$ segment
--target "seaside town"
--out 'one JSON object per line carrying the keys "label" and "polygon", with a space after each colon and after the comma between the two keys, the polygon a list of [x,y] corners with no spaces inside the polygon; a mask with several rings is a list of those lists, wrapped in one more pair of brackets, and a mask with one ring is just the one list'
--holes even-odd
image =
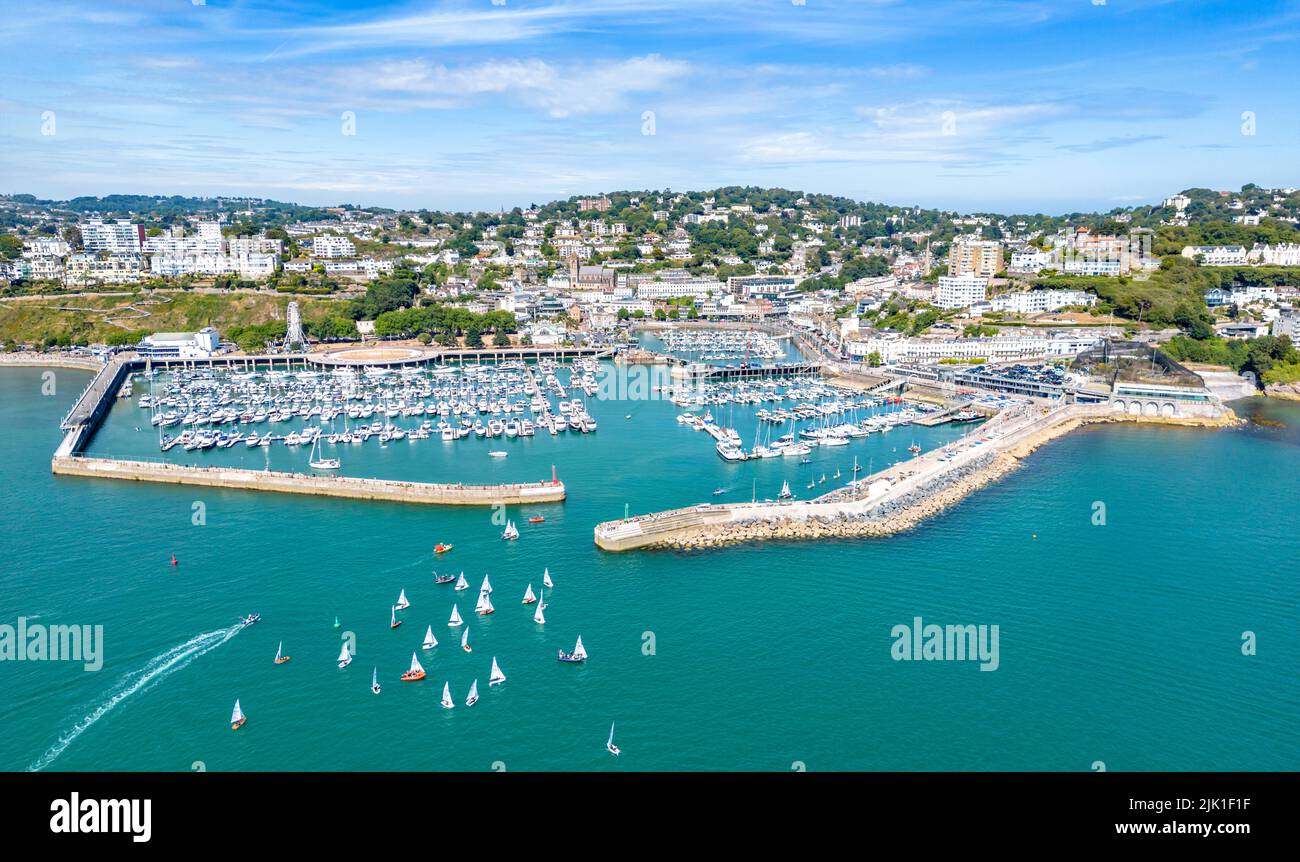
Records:
{"label": "seaside town", "polygon": [[[949,376],[962,366],[1071,358],[1109,338],[1161,344],[1172,359],[1252,372],[1258,385],[1288,393],[1300,377],[1291,355],[1275,341],[1300,333],[1300,190],[1246,186],[1237,191],[1185,190],[1156,205],[1067,217],[967,214],[876,204],[777,189],[725,188],[703,193],[621,192],[491,213],[440,213],[351,207],[309,208],[263,200],[116,197],[43,202],[26,195],[0,196],[0,339],[6,351],[135,349],[145,355],[284,350],[289,299],[302,309],[302,334],[311,342],[411,340],[448,347],[620,343],[630,327],[642,323],[726,322],[788,326],[836,361]],[[218,339],[189,337],[211,326]],[[205,324],[177,334],[180,322]]]}

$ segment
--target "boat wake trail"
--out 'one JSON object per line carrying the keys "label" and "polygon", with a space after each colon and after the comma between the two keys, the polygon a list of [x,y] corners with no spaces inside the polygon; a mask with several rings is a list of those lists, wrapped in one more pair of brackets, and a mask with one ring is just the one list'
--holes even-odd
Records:
{"label": "boat wake trail", "polygon": [[78,737],[129,697],[146,691],[171,674],[182,669],[195,659],[226,643],[242,629],[240,624],[229,628],[203,633],[153,658],[142,668],[125,675],[104,700],[58,739],[49,749],[27,769],[32,772],[44,769],[62,754]]}

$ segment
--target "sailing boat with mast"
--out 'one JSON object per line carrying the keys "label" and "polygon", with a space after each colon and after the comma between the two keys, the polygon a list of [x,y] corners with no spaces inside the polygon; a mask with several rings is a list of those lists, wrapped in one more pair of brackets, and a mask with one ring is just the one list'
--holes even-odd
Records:
{"label": "sailing boat with mast", "polygon": [[588,656],[582,642],[581,636],[578,636],[575,646],[572,652],[567,653],[562,650],[558,650],[558,660],[562,662],[571,663],[578,663],[585,662]]}
{"label": "sailing boat with mast", "polygon": [[527,587],[521,603],[526,605],[535,603],[538,600],[533,592],[530,582]]}
{"label": "sailing boat with mast", "polygon": [[546,606],[544,599],[544,590],[541,595],[541,600],[537,602],[535,612],[533,616],[533,620],[536,624],[543,625],[545,624],[544,610]]}
{"label": "sailing boat with mast", "polygon": [[454,588],[455,591],[463,591],[469,589],[469,584],[464,575],[463,570],[459,575],[459,577]]}
{"label": "sailing boat with mast", "polygon": [[231,717],[231,729],[236,730],[240,728],[245,724],[247,719],[240,706],[240,702],[237,698]]}
{"label": "sailing boat with mast", "polygon": [[422,680],[426,677],[426,673],[419,661],[416,653],[413,651],[411,663],[409,670],[401,675],[401,681],[405,682]]}
{"label": "sailing boat with mast", "polygon": [[341,465],[340,459],[334,458],[324,458],[318,457],[317,452],[319,444],[319,433],[313,438],[313,445],[309,461],[309,465],[312,469],[325,470],[332,470],[339,469]]}
{"label": "sailing boat with mast", "polygon": [[479,601],[476,606],[476,613],[481,616],[485,616],[494,613],[495,609],[491,603],[490,594],[490,590],[485,590],[480,593]]}
{"label": "sailing boat with mast", "polygon": [[277,653],[274,662],[277,665],[283,664],[290,661],[291,657],[282,654],[282,640],[277,648]]}
{"label": "sailing boat with mast", "polygon": [[426,635],[422,644],[422,649],[428,650],[437,647],[438,642],[432,631],[432,627],[430,624],[427,628]]}
{"label": "sailing boat with mast", "polygon": [[553,582],[549,574],[549,568],[543,570],[544,572],[542,581],[544,588],[553,588],[554,586]]}
{"label": "sailing boat with mast", "polygon": [[348,649],[347,643],[345,641],[341,647],[341,651],[337,660],[339,669],[347,667],[352,662],[352,656]]}
{"label": "sailing boat with mast", "polygon": [[402,589],[398,598],[396,605],[394,606],[396,610],[404,610],[410,607],[410,603],[405,594],[404,589]]}
{"label": "sailing boat with mast", "polygon": [[615,723],[611,721],[611,728],[606,747],[611,754],[618,757],[621,753],[620,749],[614,744],[614,731]]}
{"label": "sailing boat with mast", "polygon": [[479,696],[477,686],[477,680],[475,679],[472,684],[465,704],[468,707],[472,706],[479,700]]}
{"label": "sailing boat with mast", "polygon": [[441,701],[441,705],[443,708],[450,709],[454,708],[455,704],[451,696],[449,686],[449,682],[445,682]]}
{"label": "sailing boat with mast", "polygon": [[400,626],[402,622],[396,618],[396,606],[390,608],[390,629],[394,629]]}
{"label": "sailing boat with mast", "polygon": [[458,609],[458,605],[454,604],[452,612],[448,623],[449,627],[455,627],[463,625],[463,620],[460,615]]}
{"label": "sailing boat with mast", "polygon": [[372,671],[372,683],[371,688],[373,693],[377,695],[381,693],[381,688],[377,678],[377,666]]}
{"label": "sailing boat with mast", "polygon": [[504,531],[501,536],[503,540],[511,541],[519,538],[519,533],[512,520],[508,520]]}
{"label": "sailing boat with mast", "polygon": [[467,628],[462,632],[461,645],[462,649],[466,652],[472,652],[472,648],[468,644],[468,639],[469,629]]}
{"label": "sailing boat with mast", "polygon": [[500,684],[506,682],[506,677],[499,666],[496,658],[494,655],[492,663],[489,682],[489,686]]}
{"label": "sailing boat with mast", "polygon": [[778,499],[791,499],[793,496],[788,481],[783,481],[782,487],[778,495]]}

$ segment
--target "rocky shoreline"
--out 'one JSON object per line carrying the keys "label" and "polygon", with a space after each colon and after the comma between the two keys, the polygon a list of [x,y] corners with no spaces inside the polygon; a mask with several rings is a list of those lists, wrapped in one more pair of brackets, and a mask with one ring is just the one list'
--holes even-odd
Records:
{"label": "rocky shoreline", "polygon": [[1084,425],[1126,422],[1191,427],[1219,428],[1232,427],[1243,422],[1226,408],[1222,416],[1211,418],[1172,418],[1101,414],[1074,417],[1031,435],[1000,452],[991,452],[899,498],[880,505],[861,515],[841,514],[831,517],[755,519],[699,528],[684,536],[677,536],[648,547],[690,550],[774,539],[812,539],[864,537],[883,538],[911,530],[924,521],[941,513],[971,494],[1016,470],[1027,456],[1041,446]]}

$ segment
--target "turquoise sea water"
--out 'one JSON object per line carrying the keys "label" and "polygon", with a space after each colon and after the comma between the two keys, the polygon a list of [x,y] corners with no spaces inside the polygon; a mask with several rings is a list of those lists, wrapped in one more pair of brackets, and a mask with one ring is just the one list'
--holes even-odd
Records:
{"label": "turquoise sea water", "polygon": [[[0,561],[0,621],[104,625],[105,664],[97,674],[70,663],[0,661],[0,695],[7,707],[0,768],[189,770],[197,760],[210,770],[621,770],[789,770],[796,760],[811,770],[1087,770],[1099,759],[1111,770],[1299,768],[1300,568],[1300,407],[1273,402],[1243,401],[1238,410],[1285,424],[1215,431],[1116,426],[1080,431],[1038,450],[1022,469],[909,534],[889,539],[763,544],[692,553],[604,554],[592,545],[592,525],[606,518],[705,500],[720,485],[731,499],[773,495],[784,477],[803,496],[808,478],[869,458],[879,469],[914,439],[926,450],[965,429],[904,429],[815,455],[808,467],[782,459],[730,466],[715,456],[710,439],[676,424],[671,403],[585,401],[601,426],[595,434],[500,441],[370,443],[342,450],[345,472],[426,480],[507,481],[542,478],[554,463],[570,491],[568,502],[509,511],[516,522],[538,511],[547,521],[506,544],[488,512],[51,477],[59,421],[87,376],[57,370],[58,395],[43,397],[38,370],[0,369]],[[998,624],[1001,667],[990,674],[971,662],[895,662],[890,629],[917,616],[939,624]],[[96,454],[158,455],[145,412],[121,402],[91,447]],[[471,614],[474,596],[432,583],[432,569],[463,571],[474,586],[490,572],[497,613],[483,621]],[[518,601],[527,582],[537,590],[543,566],[556,580],[543,628]],[[422,684],[397,681],[430,623],[442,645],[419,655],[430,675]],[[463,653],[446,621],[454,600],[468,620],[473,653]],[[554,661],[581,634],[591,659],[581,667]],[[301,468],[308,455],[271,447],[272,468]],[[357,659],[337,670],[340,632],[356,633]],[[395,631],[385,611],[404,587],[412,605]],[[241,447],[187,460],[266,459]],[[237,614],[260,611],[262,623],[230,635]],[[493,655],[510,678],[502,687],[485,685]],[[233,734],[227,719],[237,697],[250,720]],[[612,759],[603,747],[612,720],[624,755]],[[438,707],[443,680],[450,681],[457,709]],[[475,677],[484,696],[472,709],[462,703]],[[1241,655],[1246,630],[1258,636],[1258,655]],[[456,544],[441,562],[430,552],[438,540]],[[195,501],[206,506],[206,526],[191,524]],[[1095,500],[1106,504],[1106,525],[1092,524]],[[374,665],[385,688],[378,697],[368,691]],[[271,664],[279,641],[292,662]],[[487,459],[489,448],[509,448],[509,459]]]}

